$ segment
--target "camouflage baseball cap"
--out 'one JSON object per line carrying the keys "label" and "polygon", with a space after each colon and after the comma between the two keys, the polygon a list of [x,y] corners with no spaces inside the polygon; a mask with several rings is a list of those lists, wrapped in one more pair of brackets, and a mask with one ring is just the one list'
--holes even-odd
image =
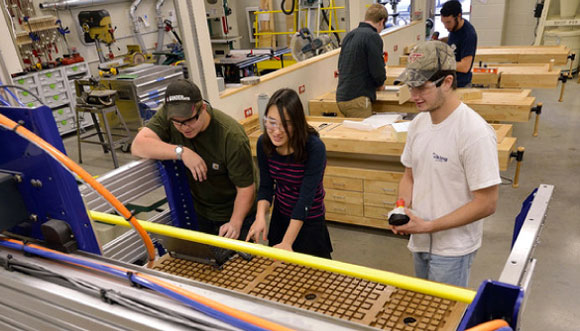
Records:
{"label": "camouflage baseball cap", "polygon": [[440,41],[426,41],[420,43],[413,48],[408,58],[408,63],[404,72],[395,80],[395,84],[403,83],[411,87],[418,87],[422,85],[432,77],[436,72],[443,70],[456,70],[456,62],[453,49],[445,43]]}

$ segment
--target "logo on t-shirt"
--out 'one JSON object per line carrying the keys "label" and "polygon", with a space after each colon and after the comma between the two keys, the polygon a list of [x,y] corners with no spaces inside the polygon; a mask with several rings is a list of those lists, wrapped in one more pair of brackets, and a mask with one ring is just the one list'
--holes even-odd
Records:
{"label": "logo on t-shirt", "polygon": [[212,163],[212,169],[217,171],[218,170],[220,169],[220,165],[217,163]]}
{"label": "logo on t-shirt", "polygon": [[451,47],[455,54],[457,53],[457,48],[456,44],[450,44],[452,45],[448,45]]}
{"label": "logo on t-shirt", "polygon": [[433,159],[437,162],[447,162],[449,158],[441,156],[435,153],[433,153]]}

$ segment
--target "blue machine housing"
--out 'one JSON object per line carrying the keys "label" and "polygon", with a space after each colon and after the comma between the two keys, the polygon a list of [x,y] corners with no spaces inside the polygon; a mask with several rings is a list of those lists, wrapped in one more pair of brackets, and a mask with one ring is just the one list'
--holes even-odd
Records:
{"label": "blue machine housing", "polygon": [[[33,144],[11,131],[0,128],[0,172],[21,176],[22,180],[18,185],[29,215],[36,215],[35,219],[21,224],[10,231],[31,238],[44,240],[41,230],[41,225],[52,218],[67,222],[76,238],[79,249],[96,254],[101,254],[101,250],[94,233],[75,179],[71,173],[45,152]],[[0,107],[0,113],[19,123],[45,140],[66,155],[65,149],[50,108],[44,105],[38,108],[22,108]]]}
{"label": "blue machine housing", "polygon": [[496,319],[503,319],[515,330],[518,324],[518,318],[523,300],[524,296],[524,292],[521,287],[496,281],[488,280],[481,284],[473,301],[469,306],[465,315],[458,329],[462,331],[488,321]]}

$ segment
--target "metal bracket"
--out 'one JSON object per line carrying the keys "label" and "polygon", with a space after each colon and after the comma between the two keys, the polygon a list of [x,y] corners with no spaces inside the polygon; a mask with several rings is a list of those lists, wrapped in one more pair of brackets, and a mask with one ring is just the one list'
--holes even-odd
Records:
{"label": "metal bracket", "polygon": [[537,239],[544,222],[546,215],[548,204],[551,198],[554,189],[553,185],[540,184],[531,206],[526,216],[525,221],[514,244],[503,270],[499,278],[500,282],[521,286],[526,268],[531,259],[533,251],[537,243]]}
{"label": "metal bracket", "polygon": [[530,112],[537,113],[535,114],[540,115],[542,112],[543,103],[539,102],[541,103],[539,103],[535,106],[530,109]]}
{"label": "metal bracket", "polygon": [[558,79],[560,82],[561,80],[563,84],[565,84],[569,78],[570,77],[566,74],[561,73],[559,78]]}
{"label": "metal bracket", "polygon": [[518,150],[510,153],[510,158],[514,158],[519,162],[523,161],[524,150],[519,148],[518,149]]}

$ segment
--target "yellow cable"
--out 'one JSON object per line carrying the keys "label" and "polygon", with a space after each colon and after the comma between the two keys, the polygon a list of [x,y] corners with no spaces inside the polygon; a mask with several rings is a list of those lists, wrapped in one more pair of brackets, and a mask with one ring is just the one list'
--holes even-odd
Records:
{"label": "yellow cable", "polygon": [[[312,256],[305,254],[287,251],[262,245],[220,237],[204,233],[151,222],[138,220],[144,229],[149,232],[180,239],[202,243],[270,258],[309,267],[363,279],[389,285],[408,290],[460,302],[471,303],[475,296],[476,292],[472,290],[394,273],[332,260]],[[94,220],[110,224],[129,226],[125,219],[119,216],[89,210],[89,216]]]}

